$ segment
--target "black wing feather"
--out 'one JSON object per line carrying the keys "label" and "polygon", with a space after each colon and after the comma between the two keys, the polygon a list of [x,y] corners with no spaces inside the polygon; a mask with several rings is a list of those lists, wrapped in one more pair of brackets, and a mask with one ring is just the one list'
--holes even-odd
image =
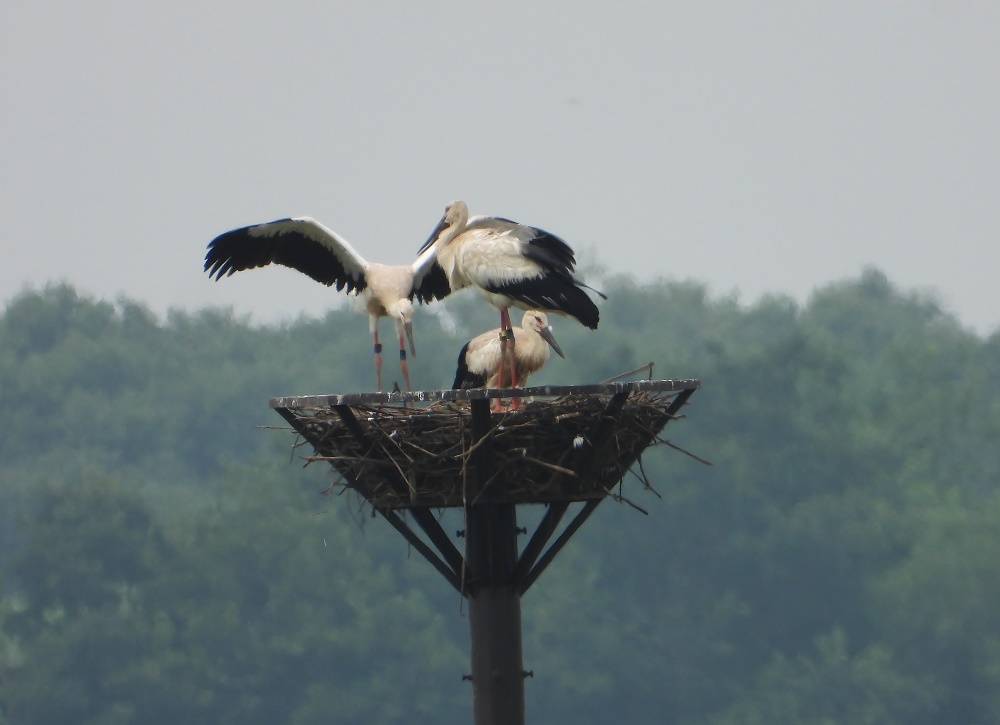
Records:
{"label": "black wing feather", "polygon": [[[361,292],[368,286],[364,274],[356,279],[332,252],[321,243],[293,229],[282,231],[269,235],[255,235],[250,232],[260,224],[230,231],[218,236],[208,244],[204,268],[209,275],[217,280],[236,272],[265,266],[274,263],[294,269],[327,286],[335,285],[337,290],[346,288],[348,292]],[[284,219],[270,224],[292,220]]]}
{"label": "black wing feather", "polygon": [[525,247],[525,256],[545,267],[557,272],[564,272],[568,276],[572,276],[576,263],[575,255],[572,249],[565,241],[553,234],[537,228],[531,228],[536,235],[528,241]]}
{"label": "black wing feather", "polygon": [[448,278],[443,268],[435,262],[419,280],[414,279],[414,288],[410,295],[411,301],[415,296],[420,303],[427,303],[447,297],[452,291]]}
{"label": "black wing feather", "polygon": [[571,277],[556,273],[524,280],[499,284],[492,284],[485,288],[489,291],[504,295],[520,302],[527,307],[559,312],[572,316],[590,329],[597,329],[599,320],[599,310],[584,290],[579,287]]}

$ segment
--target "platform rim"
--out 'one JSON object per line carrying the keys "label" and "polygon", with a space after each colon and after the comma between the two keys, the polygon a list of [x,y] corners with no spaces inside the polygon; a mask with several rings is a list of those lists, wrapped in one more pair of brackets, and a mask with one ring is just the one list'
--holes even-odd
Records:
{"label": "platform rim", "polygon": [[445,389],[404,392],[367,392],[282,396],[269,399],[270,409],[313,409],[347,405],[380,405],[425,402],[460,402],[495,398],[528,397],[558,397],[570,395],[614,395],[623,393],[658,392],[676,392],[700,389],[699,379],[680,378],[674,379],[626,381],[579,385],[550,385],[519,388],[482,388],[458,390]]}

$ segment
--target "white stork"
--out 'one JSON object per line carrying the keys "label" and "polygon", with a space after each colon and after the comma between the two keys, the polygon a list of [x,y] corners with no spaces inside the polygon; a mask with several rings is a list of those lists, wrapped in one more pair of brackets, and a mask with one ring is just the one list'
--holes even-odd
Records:
{"label": "white stork", "polygon": [[[501,330],[495,329],[477,336],[465,344],[459,354],[455,380],[452,387],[456,389],[485,387],[490,388],[500,387],[500,369],[503,357]],[[561,357],[566,358],[554,337],[546,315],[539,310],[527,310],[523,316],[521,328],[513,333],[513,339],[518,340],[515,349],[517,379],[515,387],[524,387],[529,376],[542,368],[550,356],[550,347]],[[516,398],[511,401],[511,408],[517,408],[520,400]]]}
{"label": "white stork", "polygon": [[[432,266],[442,270],[452,291],[473,286],[491,304],[500,310],[501,347],[503,351],[498,372],[498,380],[504,380],[504,366],[510,366],[509,380],[513,386],[517,380],[515,351],[508,308],[512,306],[572,316],[589,328],[597,329],[600,312],[583,288],[591,289],[573,275],[576,262],[573,250],[562,240],[549,232],[498,217],[476,216],[469,218],[466,203],[456,200],[448,205],[438,228],[421,250],[422,254],[438,249]],[[603,293],[593,290],[604,299]]]}
{"label": "white stork", "polygon": [[390,317],[395,325],[399,346],[400,364],[407,391],[410,390],[404,335],[408,341],[412,355],[416,356],[412,332],[413,297],[424,303],[445,297],[450,291],[447,279],[433,263],[437,247],[433,242],[438,233],[421,249],[415,261],[410,266],[391,266],[366,261],[343,237],[311,218],[298,216],[232,230],[217,237],[209,243],[204,266],[205,271],[218,280],[235,272],[276,263],[300,271],[320,283],[361,296],[363,311],[368,314],[373,337],[377,387],[381,391],[381,347],[378,334],[378,320],[382,317]]}

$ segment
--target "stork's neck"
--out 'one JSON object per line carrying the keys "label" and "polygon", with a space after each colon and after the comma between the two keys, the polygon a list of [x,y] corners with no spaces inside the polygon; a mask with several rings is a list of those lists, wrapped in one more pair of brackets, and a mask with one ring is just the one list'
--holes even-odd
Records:
{"label": "stork's neck", "polygon": [[460,234],[464,231],[467,225],[469,217],[467,205],[462,201],[454,201],[448,206],[440,228],[437,240],[435,242],[439,249],[449,244]]}
{"label": "stork's neck", "polygon": [[437,262],[444,271],[453,289],[468,286],[468,281],[455,275],[456,257],[459,245],[452,245],[453,241],[466,230],[468,219],[468,209],[463,201],[455,201],[448,205],[446,212],[432,238],[425,247],[427,253],[435,255]]}

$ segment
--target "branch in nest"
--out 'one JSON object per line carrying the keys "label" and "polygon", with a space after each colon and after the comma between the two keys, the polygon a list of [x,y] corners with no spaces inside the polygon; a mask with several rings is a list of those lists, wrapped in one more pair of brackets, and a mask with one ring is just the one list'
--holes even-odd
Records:
{"label": "branch in nest", "polygon": [[605,490],[609,497],[619,503],[625,503],[642,513],[648,516],[648,511],[635,504],[625,497],[615,493],[606,487]]}
{"label": "branch in nest", "polygon": [[712,462],[702,458],[673,443],[668,440],[656,436],[656,442],[659,443],[664,444],[706,465],[713,466]]}
{"label": "branch in nest", "polygon": [[570,469],[554,464],[549,463],[526,455],[526,449],[521,449],[523,453],[521,457],[522,459],[560,473],[574,477],[577,477],[577,473]]}
{"label": "branch in nest", "polygon": [[646,489],[654,493],[658,498],[662,499],[662,497],[652,485],[644,469],[641,455],[637,459],[638,466],[641,474],[636,474],[635,471],[630,468],[630,472],[642,481]]}

